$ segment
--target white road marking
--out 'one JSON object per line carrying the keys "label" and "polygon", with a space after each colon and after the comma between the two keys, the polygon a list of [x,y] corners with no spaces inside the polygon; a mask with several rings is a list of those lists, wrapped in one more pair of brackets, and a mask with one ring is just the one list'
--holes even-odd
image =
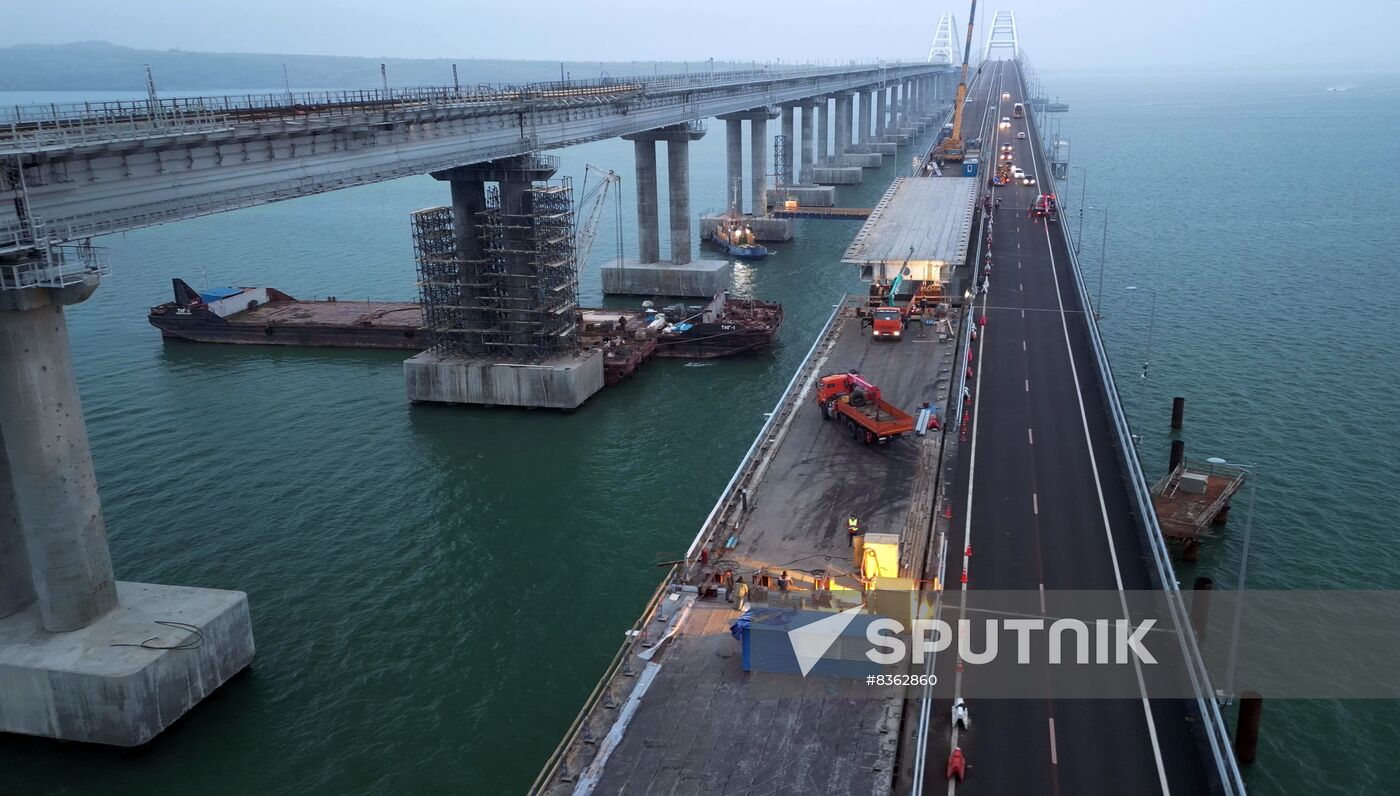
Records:
{"label": "white road marking", "polygon": [[1050,716],[1049,721],[1050,755],[1052,765],[1057,766],[1057,750],[1054,718]]}
{"label": "white road marking", "polygon": [[1031,428],[1027,428],[1028,436],[1028,441],[1030,445],[1034,444],[1033,436],[1033,432]]}
{"label": "white road marking", "polygon": [[1025,340],[1023,340],[1022,343],[1023,348],[1023,352],[1027,351],[1027,345]]}
{"label": "white road marking", "polygon": [[[1084,399],[1073,354],[1054,255],[1048,224],[1044,228],[1049,251],[1050,267],[1058,305],[1061,310],[1062,329],[1078,403],[1081,422],[1094,481],[1104,529],[1124,617],[1127,621],[1131,622],[1131,616],[1128,610],[1120,569],[1103,491],[1088,425]],[[1147,696],[1139,660],[1134,655],[1133,663],[1138,682],[1145,722],[1152,747],[1162,794],[1171,794],[1155,726],[1151,705]],[[1034,164],[1035,153],[1032,147],[1032,159]]]}
{"label": "white road marking", "polygon": [[1047,613],[1046,607],[1044,583],[1040,583],[1039,587],[1040,609],[1042,614]]}
{"label": "white road marking", "polygon": [[1038,493],[1033,492],[1033,514],[1038,515]]}
{"label": "white road marking", "polygon": [[[1029,379],[1025,380],[1025,392],[1029,393],[1029,384],[1028,380]],[[1023,341],[1023,345],[1024,347],[1024,343]]]}

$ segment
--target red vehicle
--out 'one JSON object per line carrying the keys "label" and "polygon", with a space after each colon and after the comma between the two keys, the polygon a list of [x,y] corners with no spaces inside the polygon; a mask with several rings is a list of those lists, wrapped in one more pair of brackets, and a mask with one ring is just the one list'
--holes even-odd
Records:
{"label": "red vehicle", "polygon": [[816,399],[825,419],[840,421],[853,438],[868,444],[880,444],[912,432],[915,426],[914,417],[882,399],[880,389],[856,373],[839,373],[822,376],[819,380]]}
{"label": "red vehicle", "polygon": [[[935,282],[925,282],[920,284],[902,305],[894,304],[898,283],[892,285],[887,289],[882,286],[872,286],[871,301],[873,308],[871,314],[873,331],[872,336],[876,339],[900,340],[909,322],[918,322],[930,308],[935,306],[942,298],[941,286]],[[877,303],[889,300],[889,304]]]}
{"label": "red vehicle", "polygon": [[1040,194],[1029,209],[1028,215],[1030,216],[1046,218],[1050,221],[1058,221],[1058,204],[1055,194]]}

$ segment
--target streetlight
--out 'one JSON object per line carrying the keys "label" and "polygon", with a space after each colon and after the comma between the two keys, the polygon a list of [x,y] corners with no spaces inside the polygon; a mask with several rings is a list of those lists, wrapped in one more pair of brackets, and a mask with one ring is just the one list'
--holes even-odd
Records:
{"label": "streetlight", "polygon": [[1147,393],[1146,389],[1148,373],[1150,363],[1153,334],[1155,323],[1155,290],[1150,287],[1134,286],[1126,286],[1125,291],[1134,292],[1140,290],[1146,290],[1151,296],[1149,327],[1146,345],[1146,351],[1140,376],[1142,385],[1140,404],[1140,409],[1144,423],[1147,410],[1146,401]]}
{"label": "streetlight", "polygon": [[[1228,660],[1225,693],[1228,700],[1226,704],[1233,700],[1238,646],[1250,543],[1255,501],[1258,487],[1257,480],[1259,476],[1257,466],[1250,464],[1230,465],[1245,473],[1250,483],[1250,493],[1248,501],[1241,558],[1235,597],[1236,601]],[[1213,457],[1206,460],[1212,465],[1212,473],[1215,466],[1228,463],[1223,458]]]}
{"label": "streetlight", "polygon": [[[1081,205],[1080,212],[1080,221],[1081,233],[1084,214],[1085,210],[1103,212],[1103,236],[1101,244],[1101,258],[1099,274],[1098,295],[1097,305],[1094,313],[1096,322],[1102,318],[1101,312],[1103,300],[1104,277],[1106,265],[1106,247],[1108,228],[1108,208],[1085,207]],[[1078,254],[1078,246],[1076,241],[1076,254]]]}
{"label": "streetlight", "polygon": [[1069,164],[1070,169],[1079,169],[1083,172],[1083,176],[1081,184],[1081,201],[1079,204],[1079,225],[1078,232],[1075,239],[1075,253],[1078,254],[1080,250],[1080,241],[1082,237],[1083,227],[1083,212],[1085,205],[1085,194],[1087,183],[1087,168],[1079,164]]}

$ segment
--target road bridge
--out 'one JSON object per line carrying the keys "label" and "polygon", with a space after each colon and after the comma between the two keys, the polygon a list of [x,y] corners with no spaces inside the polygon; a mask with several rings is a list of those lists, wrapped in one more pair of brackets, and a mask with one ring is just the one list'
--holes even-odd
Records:
{"label": "road bridge", "polygon": [[[975,347],[971,437],[958,456],[948,568],[969,573],[961,589],[1040,591],[1052,614],[1057,593],[1066,590],[1123,590],[1176,589],[1172,573],[1161,568],[1160,530],[1137,498],[1142,483],[1131,446],[1116,434],[1117,393],[1102,380],[1105,372],[1064,229],[1026,211],[1042,191],[1054,192],[1053,180],[1041,148],[1033,113],[1002,126],[1014,103],[1027,101],[1025,87],[1015,60],[987,62],[969,108],[977,127],[967,135],[983,137],[984,168],[993,169],[1003,145],[1036,184],[1016,183],[987,191],[1002,206],[994,211],[990,266],[976,312],[987,320]],[[971,700],[975,728],[967,732],[946,726],[929,734],[924,788],[972,793],[1193,793],[1236,790],[1238,779],[1219,719],[1209,692],[1198,700],[1154,698],[1144,690],[1139,699]],[[963,786],[946,785],[942,762],[959,747],[977,771]],[[975,685],[976,667],[958,675],[959,687]],[[946,701],[929,714],[947,716]]]}

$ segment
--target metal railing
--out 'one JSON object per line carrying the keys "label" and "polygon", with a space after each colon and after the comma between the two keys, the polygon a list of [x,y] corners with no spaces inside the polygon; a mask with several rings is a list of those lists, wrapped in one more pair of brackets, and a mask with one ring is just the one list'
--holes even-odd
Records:
{"label": "metal railing", "polygon": [[[1155,572],[1173,619],[1201,714],[1207,727],[1207,736],[1222,783],[1227,793],[1244,794],[1245,788],[1232,747],[1226,723],[1220,711],[1205,663],[1200,651],[1171,562],[1170,554],[1156,514],[1149,487],[1122,403],[1097,320],[1091,310],[1092,304],[1079,262],[1071,232],[1065,225],[1061,225],[1078,291],[1083,306],[1096,366],[1116,441],[1127,469],[1133,508],[1142,518]],[[1057,178],[1052,173],[1048,175],[1054,193],[1059,194]],[[1047,159],[1042,141],[1036,138],[1043,160]]]}
{"label": "metal railing", "polygon": [[101,247],[94,247],[88,244],[50,244],[40,246],[32,252],[32,256],[19,259],[0,261],[0,290],[15,290],[39,288],[62,288],[85,280],[93,276],[100,277],[110,274],[110,262],[107,250]]}
{"label": "metal railing", "polygon": [[[730,507],[762,448],[776,425],[789,415],[783,410],[795,395],[795,390],[809,378],[814,370],[818,351],[829,336],[847,303],[845,297],[836,306],[762,426],[686,552],[684,567],[673,565],[632,627],[635,631],[648,620],[662,597],[678,577],[684,581],[691,576],[691,567],[701,547],[714,536],[719,520]],[[629,650],[637,643],[637,637],[631,636],[620,647],[605,672],[533,783],[528,793],[535,794],[542,792],[555,777],[571,746],[575,741],[587,717],[603,694],[607,683],[617,674]]]}
{"label": "metal railing", "polygon": [[783,68],[536,82],[523,84],[482,84],[474,87],[444,86],[313,92],[272,92],[260,94],[183,97],[24,105],[0,107],[0,151],[29,151],[44,147],[85,145],[159,135],[212,132],[242,122],[333,117],[379,111],[552,102],[567,105],[579,102],[608,102],[627,95],[651,95],[699,89],[713,89],[871,72],[883,78],[889,69],[927,69],[929,65],[892,63],[829,67]]}

